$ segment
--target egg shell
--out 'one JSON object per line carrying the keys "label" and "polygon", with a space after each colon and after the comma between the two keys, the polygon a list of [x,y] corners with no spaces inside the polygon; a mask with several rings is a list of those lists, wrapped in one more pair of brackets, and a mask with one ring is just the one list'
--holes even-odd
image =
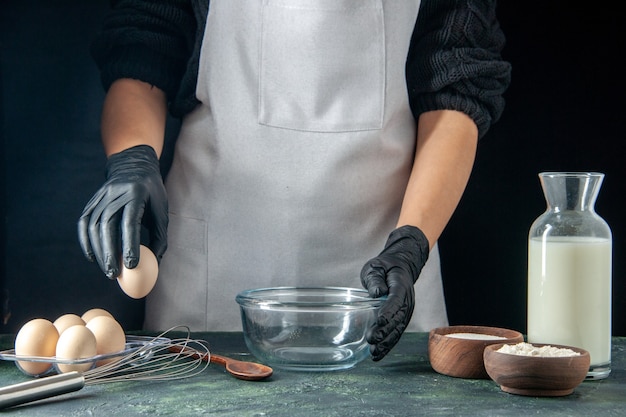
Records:
{"label": "egg shell", "polygon": [[[95,335],[85,325],[75,325],[66,329],[60,336],[56,346],[56,353],[57,359],[62,359],[73,360],[89,358],[97,355],[97,343]],[[85,362],[83,363],[67,364],[57,363],[58,372],[64,373],[73,371],[82,372],[94,367],[92,362]]]}
{"label": "egg shell", "polygon": [[139,263],[135,268],[129,269],[122,264],[122,270],[117,280],[120,287],[129,297],[136,299],[141,299],[148,295],[155,285],[158,277],[158,263],[156,257],[148,247],[140,245]]}
{"label": "egg shell", "polygon": [[88,323],[92,318],[103,315],[105,316],[114,317],[111,313],[104,309],[100,308],[92,308],[92,309],[85,311],[81,317],[85,323]]}
{"label": "egg shell", "polygon": [[70,313],[59,316],[53,323],[57,330],[60,336],[64,330],[74,325],[86,325],[85,321],[79,316],[77,314]]}
{"label": "egg shell", "polygon": [[[16,335],[15,346],[15,354],[26,356],[54,357],[55,353],[56,345],[59,338],[59,334],[53,323],[46,319],[38,318],[29,321],[22,326]],[[26,373],[32,375],[40,375],[45,373],[52,367],[52,363],[45,362],[25,361],[18,361],[20,368]]]}
{"label": "egg shell", "polygon": [[[98,316],[90,320],[86,326],[95,336],[97,344],[97,355],[116,353],[125,350],[126,340],[125,333],[121,325],[113,318],[106,316]],[[117,358],[111,358],[106,360],[98,361],[98,366],[115,360]]]}

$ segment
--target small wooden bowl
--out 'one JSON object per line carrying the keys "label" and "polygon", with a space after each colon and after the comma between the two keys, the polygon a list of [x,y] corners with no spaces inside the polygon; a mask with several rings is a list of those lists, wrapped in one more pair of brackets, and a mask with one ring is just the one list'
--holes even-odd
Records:
{"label": "small wooden bowl", "polygon": [[[586,377],[590,364],[590,356],[588,351],[575,347],[551,344],[549,345],[558,348],[567,348],[580,353],[579,356],[556,357],[530,356],[497,352],[503,344],[497,344],[486,347],[484,353],[484,362],[487,373],[500,386],[503,391],[513,394],[529,396],[563,396],[571,394],[574,390]],[[532,344],[536,347],[546,346],[543,344]]]}
{"label": "small wooden bowl", "polygon": [[432,368],[437,372],[445,375],[462,378],[481,379],[488,379],[489,377],[484,367],[483,354],[485,347],[493,344],[512,343],[524,342],[523,335],[519,332],[507,329],[493,327],[460,325],[437,328],[430,331],[428,345],[429,358]]}

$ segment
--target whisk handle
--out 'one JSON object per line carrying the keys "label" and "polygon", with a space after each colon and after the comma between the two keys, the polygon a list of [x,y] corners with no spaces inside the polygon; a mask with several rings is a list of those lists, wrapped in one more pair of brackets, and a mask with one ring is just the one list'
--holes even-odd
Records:
{"label": "whisk handle", "polygon": [[85,383],[83,375],[77,372],[69,372],[56,375],[28,381],[0,388],[0,409],[4,409],[12,406],[19,405],[38,400],[80,390],[84,387]]}

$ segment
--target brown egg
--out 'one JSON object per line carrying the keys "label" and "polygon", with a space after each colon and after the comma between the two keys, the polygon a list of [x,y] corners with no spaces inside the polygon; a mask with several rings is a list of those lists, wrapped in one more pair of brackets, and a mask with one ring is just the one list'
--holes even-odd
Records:
{"label": "brown egg", "polygon": [[53,323],[57,330],[60,335],[66,329],[74,325],[85,325],[85,321],[81,317],[73,313],[70,313],[59,316]]}
{"label": "brown egg", "polygon": [[[21,327],[16,336],[15,345],[15,355],[29,356],[52,357],[55,355],[55,350],[57,342],[59,338],[59,334],[55,326],[48,320],[39,318],[28,321]],[[19,365],[24,372],[33,375],[40,375],[51,369],[52,363],[45,362],[25,361],[18,361]]]}
{"label": "brown egg", "polygon": [[[85,325],[75,325],[66,329],[60,336],[56,345],[56,353],[57,359],[64,359],[73,360],[89,358],[97,354],[97,344],[95,335]],[[93,366],[93,362],[83,362],[85,363],[67,364],[57,363],[58,372],[64,373],[74,371],[82,372],[88,370]]]}
{"label": "brown egg", "polygon": [[156,283],[158,274],[158,263],[156,257],[149,248],[141,244],[140,249],[140,255],[138,264],[134,269],[129,269],[122,265],[122,270],[117,280],[121,288],[126,294],[132,298],[137,299],[143,298],[150,293]]}
{"label": "brown egg", "polygon": [[93,317],[105,315],[104,316],[114,317],[111,313],[104,309],[100,308],[93,308],[83,313],[81,317],[84,322],[88,323]]}
{"label": "brown egg", "polygon": [[[121,325],[113,318],[106,316],[99,316],[91,319],[86,326],[95,336],[97,344],[97,355],[116,353],[124,350],[126,343],[126,338],[125,333]],[[99,361],[96,365],[101,365],[117,358],[113,358],[108,360]]]}

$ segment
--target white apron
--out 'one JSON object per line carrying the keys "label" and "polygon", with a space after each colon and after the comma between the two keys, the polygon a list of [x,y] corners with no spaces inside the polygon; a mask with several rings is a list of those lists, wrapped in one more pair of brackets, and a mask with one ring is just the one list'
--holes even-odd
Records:
{"label": "white apron", "polygon": [[[381,251],[390,232],[394,229],[413,160],[417,129],[408,102],[404,67],[419,6],[419,0],[211,0],[201,55],[197,95],[202,104],[184,119],[167,183],[170,211],[167,251],[163,258],[156,287],[147,298],[145,329],[162,330],[184,323],[196,331],[241,331],[241,321],[235,295],[245,289],[276,286],[341,286],[361,288],[359,273],[365,262]],[[409,332],[448,324],[436,246],[416,285],[416,307]]]}

